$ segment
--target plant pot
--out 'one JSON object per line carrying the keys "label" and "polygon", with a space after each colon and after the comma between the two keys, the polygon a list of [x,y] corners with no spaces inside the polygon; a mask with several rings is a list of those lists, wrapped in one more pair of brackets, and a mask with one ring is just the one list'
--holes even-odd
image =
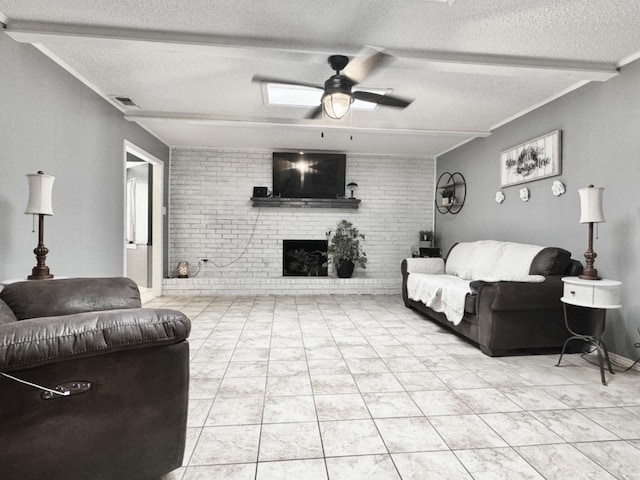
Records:
{"label": "plant pot", "polygon": [[337,270],[337,276],[340,278],[351,278],[355,266],[353,262],[347,260],[342,262],[340,266]]}

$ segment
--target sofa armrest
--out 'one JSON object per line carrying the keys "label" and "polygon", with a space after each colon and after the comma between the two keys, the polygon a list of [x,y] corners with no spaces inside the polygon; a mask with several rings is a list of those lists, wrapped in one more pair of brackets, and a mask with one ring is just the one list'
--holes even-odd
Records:
{"label": "sofa armrest", "polygon": [[445,270],[444,259],[437,257],[426,257],[422,258],[409,258],[403,259],[401,266],[401,270],[403,274],[414,273],[439,274],[443,274]]}
{"label": "sofa armrest", "polygon": [[[563,288],[560,274],[545,277],[545,281],[541,283],[515,282],[514,281],[496,282],[473,281],[470,285],[472,292],[477,294],[477,311],[484,306],[488,306],[492,311],[503,310],[534,310],[555,309],[561,307],[561,299]],[[490,297],[490,301],[485,297]]]}
{"label": "sofa armrest", "polygon": [[139,290],[135,282],[127,278],[117,277],[113,278],[81,278],[46,280],[21,282],[8,285],[0,293],[0,297],[11,309],[19,320],[31,318],[50,316],[58,316],[84,312],[137,308],[141,306]]}
{"label": "sofa armrest", "polygon": [[190,320],[179,311],[164,309],[140,309],[89,312],[53,317],[43,317],[24,320],[0,326],[0,371],[5,372],[24,369],[66,360],[101,355],[124,350],[131,350],[178,343],[186,339],[190,331]]}

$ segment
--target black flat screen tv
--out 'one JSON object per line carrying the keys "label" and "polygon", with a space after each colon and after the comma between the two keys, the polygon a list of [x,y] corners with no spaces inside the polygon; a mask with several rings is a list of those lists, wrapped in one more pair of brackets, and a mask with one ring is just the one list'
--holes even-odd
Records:
{"label": "black flat screen tv", "polygon": [[273,152],[273,196],[279,196],[283,198],[318,198],[333,199],[345,196],[346,154],[324,152],[320,153],[307,152],[303,153],[283,152]]}

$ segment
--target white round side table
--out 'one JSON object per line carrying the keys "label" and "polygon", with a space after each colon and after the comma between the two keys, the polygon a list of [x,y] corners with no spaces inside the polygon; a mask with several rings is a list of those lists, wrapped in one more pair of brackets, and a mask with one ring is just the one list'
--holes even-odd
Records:
{"label": "white round side table", "polygon": [[[607,386],[603,364],[603,355],[606,360],[609,372],[614,375],[606,346],[602,339],[606,325],[606,309],[616,309],[621,308],[619,293],[621,282],[607,279],[595,280],[587,280],[576,277],[565,277],[561,279],[564,285],[562,298],[565,326],[572,336],[567,339],[564,344],[556,366],[559,366],[566,349],[568,343],[573,340],[581,340],[593,346],[597,351],[602,384]],[[586,308],[595,309],[601,312],[594,332],[590,334],[577,333],[570,327],[567,314],[567,305],[571,305]]]}

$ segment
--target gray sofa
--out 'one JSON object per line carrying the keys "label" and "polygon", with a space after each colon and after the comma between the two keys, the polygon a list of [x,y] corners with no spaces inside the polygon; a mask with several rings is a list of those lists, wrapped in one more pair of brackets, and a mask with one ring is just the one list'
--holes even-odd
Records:
{"label": "gray sofa", "polygon": [[[464,305],[462,320],[456,325],[447,319],[446,315],[431,308],[421,301],[410,298],[408,286],[410,275],[422,275],[420,261],[433,262],[433,259],[404,259],[401,268],[403,278],[402,293],[405,305],[477,345],[484,354],[491,356],[500,356],[525,353],[559,351],[569,335],[565,327],[561,299],[563,288],[561,277],[581,274],[582,268],[581,262],[571,259],[571,253],[559,247],[541,248],[531,261],[528,274],[535,276],[537,283],[522,281],[491,281],[469,278],[469,291],[463,299]],[[474,246],[473,254],[463,257],[470,263],[488,261],[483,254],[483,248]],[[455,244],[448,253],[448,260],[461,244]],[[447,273],[445,264],[445,271],[432,275],[435,282],[439,280],[438,274]],[[470,269],[471,278],[475,271]]]}
{"label": "gray sofa", "polygon": [[62,396],[0,375],[0,477],[4,480],[45,478],[56,479],[152,479],[181,466],[185,445],[189,374],[189,348],[186,340],[190,330],[190,320],[181,313],[173,310],[142,308],[136,283],[124,278],[78,278],[22,282],[9,285],[0,292],[0,371],[17,379],[62,392],[69,391],[70,395]]}

